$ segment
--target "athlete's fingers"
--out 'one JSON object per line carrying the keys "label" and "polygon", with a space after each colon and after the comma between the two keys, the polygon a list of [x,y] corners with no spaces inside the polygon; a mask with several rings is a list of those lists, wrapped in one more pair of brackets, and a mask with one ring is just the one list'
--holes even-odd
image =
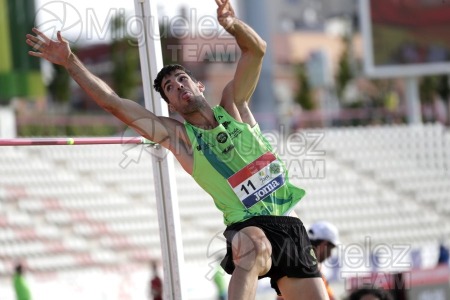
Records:
{"label": "athlete's fingers", "polygon": [[33,28],[32,31],[36,34],[41,38],[42,38],[45,43],[51,42],[50,41],[50,39],[43,33],[36,28]]}
{"label": "athlete's fingers", "polygon": [[35,50],[38,50],[39,48],[40,47],[38,42],[30,41],[32,40],[28,39],[27,38],[26,43],[30,46]]}
{"label": "athlete's fingers", "polygon": [[62,31],[58,31],[57,33],[57,37],[58,39],[61,43],[65,43],[66,42],[64,38],[62,37],[61,32]]}
{"label": "athlete's fingers", "polygon": [[43,54],[40,52],[28,51],[28,54],[35,57],[43,58]]}
{"label": "athlete's fingers", "polygon": [[35,36],[30,34],[26,34],[26,38],[36,43],[40,41],[42,41],[37,37]]}

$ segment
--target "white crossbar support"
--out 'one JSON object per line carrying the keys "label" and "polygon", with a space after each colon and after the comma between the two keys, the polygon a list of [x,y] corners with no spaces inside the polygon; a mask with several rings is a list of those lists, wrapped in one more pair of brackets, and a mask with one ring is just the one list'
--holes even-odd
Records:
{"label": "white crossbar support", "polygon": [[[187,299],[183,279],[183,267],[184,263],[178,202],[176,195],[176,188],[173,155],[164,148],[158,147],[152,149],[153,157],[154,175],[157,206],[164,275],[163,288],[164,299],[170,299],[174,300]],[[136,18],[141,31],[138,40],[144,92],[146,108],[157,115],[168,116],[168,109],[162,98],[152,87],[153,81],[159,71],[163,66],[158,20],[156,0],[135,0]]]}

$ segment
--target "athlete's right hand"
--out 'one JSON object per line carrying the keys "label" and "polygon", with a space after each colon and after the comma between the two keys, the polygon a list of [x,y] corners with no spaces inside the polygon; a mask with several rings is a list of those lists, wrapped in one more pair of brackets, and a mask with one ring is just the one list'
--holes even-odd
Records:
{"label": "athlete's right hand", "polygon": [[26,37],[27,38],[26,42],[29,46],[33,47],[34,51],[28,51],[29,55],[45,59],[55,64],[66,66],[69,58],[72,53],[68,42],[61,36],[61,32],[58,30],[57,36],[57,40],[53,40],[47,37],[44,33],[40,32],[37,28],[33,28],[32,30],[36,35],[27,34]]}

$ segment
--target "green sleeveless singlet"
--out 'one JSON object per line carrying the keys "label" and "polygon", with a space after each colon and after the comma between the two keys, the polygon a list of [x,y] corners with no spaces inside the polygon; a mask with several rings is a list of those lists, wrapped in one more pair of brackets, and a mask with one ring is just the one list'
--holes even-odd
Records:
{"label": "green sleeveless singlet", "polygon": [[[212,197],[216,206],[223,214],[225,226],[246,220],[254,216],[265,215],[283,215],[291,211],[305,194],[304,190],[293,185],[289,182],[287,170],[283,162],[274,154],[271,146],[262,134],[258,125],[252,127],[245,123],[237,122],[222,106],[217,106],[212,109],[219,124],[216,128],[209,130],[198,128],[185,121],[184,125],[192,145],[194,160],[192,176],[197,183]],[[266,173],[281,174],[275,179],[269,179],[264,183],[264,178],[269,178]],[[242,198],[236,194],[236,190],[241,194]],[[246,194],[250,196],[242,201]],[[265,169],[261,167],[267,165]]]}

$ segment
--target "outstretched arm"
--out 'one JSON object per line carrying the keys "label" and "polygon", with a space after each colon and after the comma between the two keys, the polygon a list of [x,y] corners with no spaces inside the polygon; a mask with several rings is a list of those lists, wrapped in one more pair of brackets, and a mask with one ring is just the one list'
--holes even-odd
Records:
{"label": "outstretched arm", "polygon": [[218,7],[217,13],[219,22],[229,33],[235,37],[236,41],[242,52],[235,73],[233,80],[228,84],[224,90],[222,97],[221,105],[226,108],[229,112],[232,111],[232,105],[235,104],[243,121],[252,125],[257,124],[248,107],[248,103],[255,89],[258,82],[266,47],[265,41],[249,26],[237,18],[231,5],[228,0],[216,0]]}
{"label": "outstretched arm", "polygon": [[148,139],[160,144],[170,150],[176,155],[183,155],[184,151],[180,152],[180,145],[187,141],[184,136],[180,135],[180,131],[176,128],[182,124],[173,119],[165,117],[159,117],[134,101],[120,97],[103,81],[90,72],[72,52],[68,42],[63,39],[60,32],[58,32],[56,41],[51,39],[34,27],[33,31],[35,35],[27,34],[27,44],[33,47],[34,51],[29,51],[30,55],[48,60],[50,62],[65,67],[69,74],[90,97],[100,106],[105,110],[111,113]]}

